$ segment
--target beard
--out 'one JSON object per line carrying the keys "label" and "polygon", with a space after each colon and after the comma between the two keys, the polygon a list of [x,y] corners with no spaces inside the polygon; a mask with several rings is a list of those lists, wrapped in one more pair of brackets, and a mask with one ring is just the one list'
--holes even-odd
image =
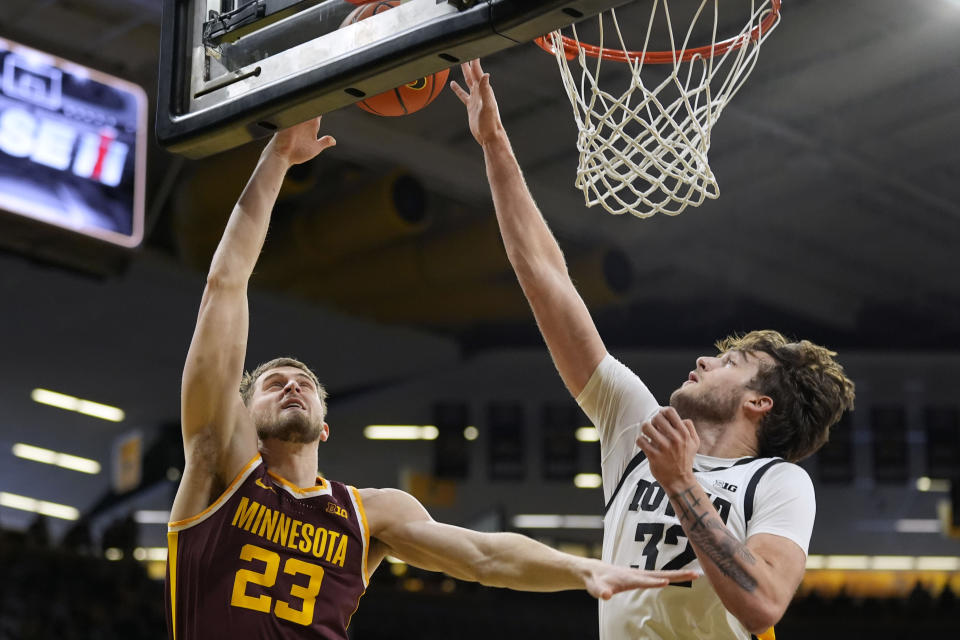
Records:
{"label": "beard", "polygon": [[322,419],[314,419],[304,412],[298,411],[285,412],[281,411],[278,415],[266,417],[262,416],[255,416],[255,422],[258,436],[261,440],[272,439],[294,443],[309,443],[318,439],[322,429]]}
{"label": "beard", "polygon": [[716,389],[698,393],[694,392],[696,384],[686,388],[682,387],[675,390],[670,397],[670,406],[676,409],[681,418],[692,420],[694,424],[698,422],[720,424],[732,421],[736,416],[742,394],[744,389],[734,389],[722,391]]}

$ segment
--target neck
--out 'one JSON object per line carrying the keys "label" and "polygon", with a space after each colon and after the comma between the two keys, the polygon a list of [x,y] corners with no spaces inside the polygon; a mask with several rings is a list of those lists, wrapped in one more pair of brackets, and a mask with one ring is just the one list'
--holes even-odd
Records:
{"label": "neck", "polygon": [[318,465],[318,442],[294,443],[273,439],[259,441],[259,450],[268,468],[299,488],[308,488],[316,485]]}
{"label": "neck", "polygon": [[756,425],[746,420],[737,420],[726,423],[718,423],[699,421],[694,423],[700,440],[699,454],[722,458],[738,458],[756,455],[758,449],[756,437]]}

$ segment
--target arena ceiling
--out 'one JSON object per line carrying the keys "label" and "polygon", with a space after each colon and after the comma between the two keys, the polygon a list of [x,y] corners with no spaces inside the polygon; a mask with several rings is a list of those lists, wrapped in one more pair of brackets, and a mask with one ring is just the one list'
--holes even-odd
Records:
{"label": "arena ceiling", "polygon": [[[629,258],[629,287],[598,315],[612,340],[643,344],[684,344],[713,336],[719,330],[773,324],[797,333],[812,332],[837,345],[956,347],[960,336],[960,286],[953,254],[960,232],[959,163],[960,46],[956,38],[960,9],[954,0],[850,0],[792,0],[784,3],[782,24],[767,43],[753,77],[725,112],[714,134],[711,158],[722,196],[676,218],[626,219],[583,207],[581,194],[573,188],[575,126],[552,59],[533,45],[521,45],[488,59],[505,122],[535,197],[571,255],[598,249],[622,251]],[[448,91],[426,111],[405,118],[379,119],[350,108],[329,115],[325,125],[342,143],[319,163],[325,180],[309,206],[322,208],[329,198],[324,189],[341,193],[400,166],[410,171],[428,190],[435,235],[443,237],[471,216],[488,216],[490,205],[480,152],[467,133],[460,103]],[[0,29],[3,35],[139,82],[152,95],[156,94],[161,0],[7,0],[0,11]],[[170,208],[196,168],[154,148],[150,156],[151,218],[146,248],[178,253]],[[384,319],[445,330],[480,345],[530,337],[523,313],[493,311],[473,322],[420,315]],[[637,1],[621,11],[622,21],[640,34],[647,8]],[[200,210],[193,216],[220,223],[222,218]],[[162,179],[177,170],[171,192]],[[226,190],[222,205],[227,208],[235,192]]]}

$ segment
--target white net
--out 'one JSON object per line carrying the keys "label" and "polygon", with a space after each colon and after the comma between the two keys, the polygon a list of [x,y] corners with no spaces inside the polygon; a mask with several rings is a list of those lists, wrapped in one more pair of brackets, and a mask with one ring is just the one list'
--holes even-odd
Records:
{"label": "white net", "polygon": [[[747,21],[738,35],[718,42],[720,0],[699,0],[688,26],[681,27],[681,38],[675,38],[674,23],[677,17],[671,15],[670,0],[653,0],[642,51],[628,49],[615,9],[599,16],[598,45],[581,44],[575,24],[570,39],[557,30],[541,42],[554,52],[579,130],[577,144],[579,160],[575,184],[584,194],[587,207],[599,204],[612,214],[629,213],[642,218],[661,212],[672,216],[719,195],[717,182],[708,161],[712,127],[724,108],[746,80],[756,64],[760,46],[779,21],[779,0],[749,0]],[[601,71],[610,64],[628,68],[627,88],[619,95],[600,88]],[[668,36],[667,51],[654,51],[651,47],[652,38]],[[604,36],[612,31],[614,45],[604,49]],[[711,34],[709,41],[694,42],[692,37],[704,37],[704,32]]]}

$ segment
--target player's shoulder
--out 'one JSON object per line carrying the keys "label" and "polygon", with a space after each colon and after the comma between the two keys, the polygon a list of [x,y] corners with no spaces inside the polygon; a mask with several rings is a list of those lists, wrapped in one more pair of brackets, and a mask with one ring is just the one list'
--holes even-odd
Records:
{"label": "player's shoulder", "polygon": [[810,477],[807,471],[802,466],[779,457],[772,457],[768,458],[756,458],[760,468],[766,468],[765,475],[769,475],[772,478],[780,478],[805,479],[809,481]]}
{"label": "player's shoulder", "polygon": [[813,483],[808,473],[802,466],[778,457],[772,458],[756,458],[752,465],[751,484],[755,485],[757,490],[782,490],[792,492],[813,492]]}
{"label": "player's shoulder", "polygon": [[748,493],[768,489],[773,486],[783,485],[801,487],[813,487],[808,473],[802,467],[778,457],[750,457],[732,461],[720,460],[698,455],[694,467],[708,478],[716,478],[717,482],[730,483],[742,488]]}
{"label": "player's shoulder", "polygon": [[408,493],[396,488],[356,488],[361,497],[365,502],[369,501],[388,500],[395,497],[399,494],[409,496]]}
{"label": "player's shoulder", "polygon": [[432,520],[428,512],[416,498],[407,492],[393,488],[365,488],[358,490],[370,529],[371,535],[375,537],[381,532],[406,523]]}
{"label": "player's shoulder", "polygon": [[419,502],[415,497],[408,493],[399,489],[393,488],[359,488],[357,491],[367,511],[376,510],[393,510],[414,507],[421,507]]}

